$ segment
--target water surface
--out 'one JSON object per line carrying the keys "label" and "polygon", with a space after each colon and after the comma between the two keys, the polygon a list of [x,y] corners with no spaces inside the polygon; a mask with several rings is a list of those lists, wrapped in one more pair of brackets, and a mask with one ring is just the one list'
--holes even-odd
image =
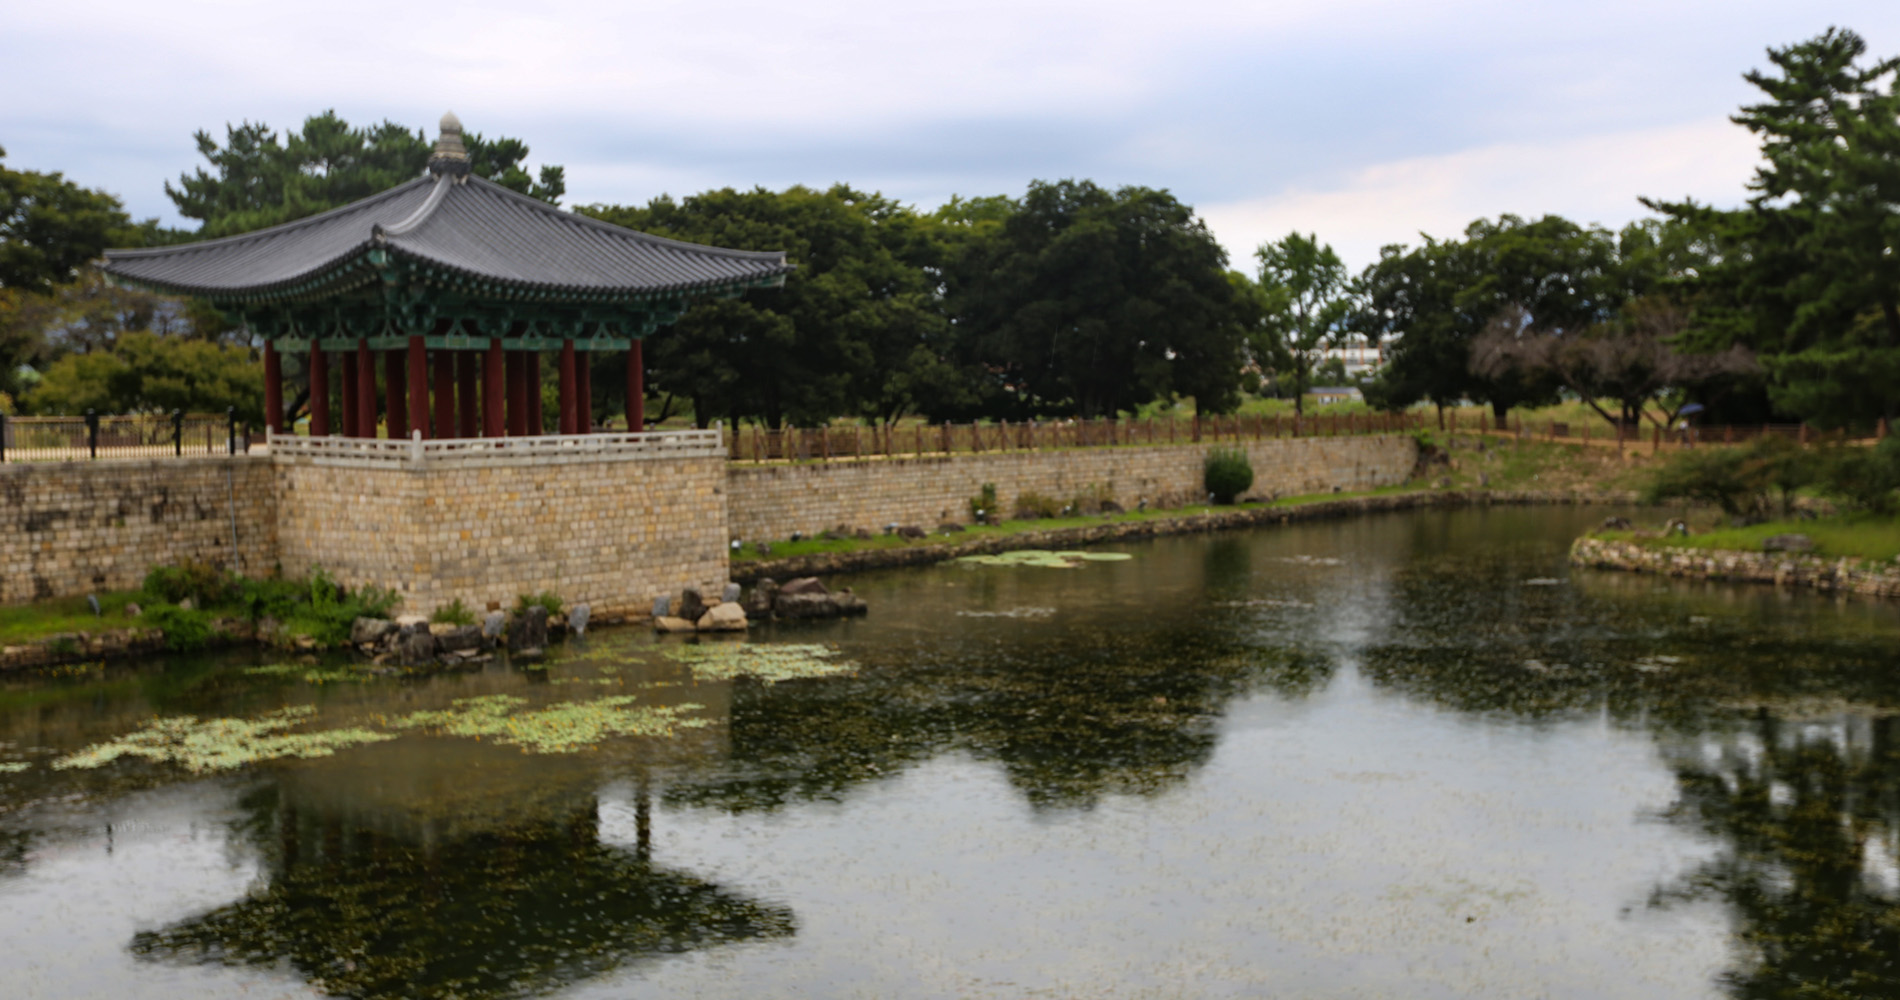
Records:
{"label": "water surface", "polygon": [[[1197,996],[1632,997],[1884,995],[1900,991],[1900,764],[1895,757],[1900,613],[1886,604],[1569,569],[1567,542],[1605,510],[1503,509],[1419,512],[1117,546],[1134,558],[1070,568],[939,566],[848,579],[874,608],[868,620],[754,632],[783,658],[709,661],[639,632],[608,632],[571,645],[538,671],[496,661],[461,675],[346,681],[325,667],[273,669],[250,653],[6,680],[1,692],[0,852],[0,977],[10,996]],[[97,769],[50,765],[171,716],[254,720],[309,707],[293,732],[360,729],[378,738],[322,758],[284,758],[205,773],[127,756]]]}

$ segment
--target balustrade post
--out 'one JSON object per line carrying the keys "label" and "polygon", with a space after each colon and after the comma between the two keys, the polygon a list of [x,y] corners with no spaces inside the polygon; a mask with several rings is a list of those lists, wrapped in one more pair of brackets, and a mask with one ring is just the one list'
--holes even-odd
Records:
{"label": "balustrade post", "polygon": [[182,456],[182,440],[183,418],[182,410],[174,410],[171,415],[173,445],[175,457]]}

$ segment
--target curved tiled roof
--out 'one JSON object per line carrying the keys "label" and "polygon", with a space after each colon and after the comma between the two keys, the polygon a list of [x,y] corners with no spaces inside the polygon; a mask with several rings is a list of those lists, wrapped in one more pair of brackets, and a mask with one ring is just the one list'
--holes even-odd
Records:
{"label": "curved tiled roof", "polygon": [[639,295],[741,287],[771,280],[792,271],[783,252],[738,251],[663,239],[567,212],[478,177],[442,176],[419,179],[328,212],[263,230],[205,242],[160,248],[107,251],[105,271],[118,279],[164,292],[227,299],[267,297],[311,283],[379,247],[474,279],[560,296]]}

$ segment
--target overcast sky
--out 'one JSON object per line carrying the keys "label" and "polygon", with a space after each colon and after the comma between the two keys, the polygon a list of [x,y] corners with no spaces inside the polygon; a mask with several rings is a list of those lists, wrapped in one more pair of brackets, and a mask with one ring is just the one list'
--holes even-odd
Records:
{"label": "overcast sky", "polygon": [[1767,63],[1763,52],[1841,24],[1863,34],[1875,56],[1900,54],[1900,4],[1890,0],[1530,3],[1480,0],[1291,2],[1051,3],[1034,0],[788,5],[720,0],[618,4],[572,0],[430,4],[339,0],[321,7],[243,2],[66,1],[11,5],[0,33],[0,142],[13,169],[54,170],[121,196],[135,215],[180,223],[161,183],[201,164],[190,135],[249,119],[284,128],[329,107],[356,125],[386,119],[429,130],[451,108],[471,131],[524,138],[538,161],[566,165],[570,204],[638,202],[719,187],[851,184],[928,208],[952,195],[1020,194],[1030,179],[1080,178],[1166,188],[1198,210],[1243,269],[1257,243],[1299,228],[1332,243],[1355,267],[1373,259],[1382,244],[1457,233],[1475,216],[1556,213],[1613,227],[1644,214],[1639,195],[1737,203],[1757,155],[1754,141],[1726,117],[1755,94],[1739,75]]}

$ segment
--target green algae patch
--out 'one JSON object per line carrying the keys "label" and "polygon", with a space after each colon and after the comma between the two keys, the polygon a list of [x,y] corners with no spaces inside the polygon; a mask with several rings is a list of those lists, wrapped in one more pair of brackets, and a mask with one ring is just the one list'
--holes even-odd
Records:
{"label": "green algae patch", "polygon": [[316,667],[300,664],[271,664],[247,668],[244,672],[248,675],[271,676],[293,678],[309,684],[319,685],[329,683],[359,683],[374,679],[372,674],[349,668]]}
{"label": "green algae patch", "polygon": [[0,773],[19,773],[30,769],[31,764],[27,762],[0,762]]}
{"label": "green algae patch", "polygon": [[450,709],[416,712],[390,723],[397,728],[424,728],[448,735],[491,740],[500,744],[520,747],[524,752],[551,754],[579,752],[613,736],[672,736],[677,729],[700,728],[713,724],[710,719],[685,716],[705,706],[690,703],[672,706],[639,705],[640,695],[625,695],[562,703],[533,711],[521,711],[528,700],[510,695],[493,695],[454,701]]}
{"label": "green algae patch", "polygon": [[254,719],[215,718],[204,721],[190,715],[155,719],[140,730],[54,760],[52,769],[97,768],[123,757],[141,757],[155,762],[176,764],[193,773],[224,771],[271,759],[328,757],[339,750],[363,744],[396,739],[394,735],[356,727],[303,733],[283,732],[304,722],[317,711],[313,706],[294,706]]}
{"label": "green algae patch", "polygon": [[1115,552],[1055,551],[1032,549],[1023,549],[994,554],[965,556],[955,560],[960,563],[979,566],[1002,567],[1026,567],[1060,569],[1073,569],[1085,562],[1125,561],[1133,558],[1129,553]]}
{"label": "green algae patch", "polygon": [[838,650],[819,644],[779,644],[761,645],[718,643],[703,643],[671,647],[662,654],[669,659],[687,665],[699,680],[729,680],[746,675],[769,685],[784,680],[846,675],[856,672],[858,666],[851,661],[838,659]]}

